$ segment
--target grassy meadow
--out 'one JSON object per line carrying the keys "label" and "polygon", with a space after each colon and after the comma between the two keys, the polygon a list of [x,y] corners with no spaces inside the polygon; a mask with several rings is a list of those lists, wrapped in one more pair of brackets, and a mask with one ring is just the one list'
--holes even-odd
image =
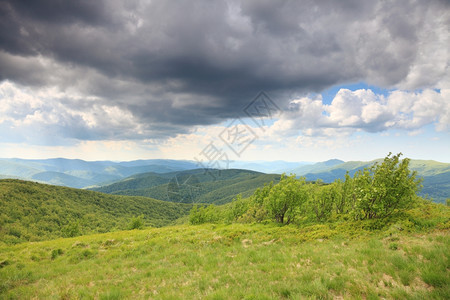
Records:
{"label": "grassy meadow", "polygon": [[450,239],[447,229],[435,229],[420,233],[409,232],[394,224],[389,229],[376,231],[364,230],[364,222],[338,228],[327,225],[316,225],[299,229],[293,226],[279,226],[274,224],[188,225],[117,232],[0,247],[0,299],[6,299],[200,299],[448,299],[450,295]]}

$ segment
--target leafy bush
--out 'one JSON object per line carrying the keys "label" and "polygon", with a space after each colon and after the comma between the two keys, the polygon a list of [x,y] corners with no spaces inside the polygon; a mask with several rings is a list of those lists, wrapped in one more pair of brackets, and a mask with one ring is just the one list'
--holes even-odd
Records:
{"label": "leafy bush", "polygon": [[403,210],[411,207],[417,192],[420,186],[421,180],[416,178],[417,174],[409,170],[409,164],[410,160],[406,158],[400,161],[401,153],[391,156],[390,152],[381,164],[376,163],[372,166],[356,173],[354,177],[354,187],[353,192],[356,199],[355,206],[352,213],[356,219],[370,219],[387,217],[399,210]]}
{"label": "leafy bush", "polygon": [[142,215],[135,217],[132,218],[128,227],[128,229],[132,230],[135,229],[143,229],[144,225],[144,216]]}
{"label": "leafy bush", "polygon": [[53,260],[57,257],[63,254],[63,250],[61,249],[54,249],[53,251],[52,249],[51,255],[51,259]]}
{"label": "leafy bush", "polygon": [[389,245],[389,249],[392,250],[398,250],[398,244],[396,243],[392,243]]}
{"label": "leafy bush", "polygon": [[193,225],[195,225],[207,223],[214,223],[224,219],[221,215],[220,217],[220,212],[216,209],[215,205],[204,206],[200,206],[196,205],[191,209],[189,217],[189,223]]}
{"label": "leafy bush", "polygon": [[[409,159],[400,160],[401,153],[392,156],[390,152],[381,163],[377,163],[356,173],[353,178],[347,173],[344,180],[337,180],[330,184],[325,184],[320,180],[313,182],[306,182],[304,178],[297,179],[294,175],[287,176],[283,174],[279,182],[275,185],[271,183],[255,191],[253,195],[244,200],[239,194],[233,202],[219,207],[211,206],[196,206],[191,210],[189,220],[191,224],[242,222],[240,223],[269,222],[273,221],[281,224],[289,224],[294,222],[298,225],[306,226],[318,223],[331,223],[355,222],[366,220],[361,226],[366,230],[380,230],[388,227],[392,224],[401,224],[403,229],[410,230],[420,228],[430,228],[450,224],[444,211],[438,213],[436,206],[428,205],[429,201],[421,200],[416,194],[421,186],[421,179],[417,178],[417,173],[409,171]],[[424,218],[422,215],[432,208],[434,218]],[[414,214],[421,214],[417,219]]]}
{"label": "leafy bush", "polygon": [[327,220],[331,215],[334,206],[337,201],[338,196],[334,184],[329,186],[320,187],[317,191],[312,191],[311,202],[311,207],[315,215],[317,221],[321,222]]}
{"label": "leafy bush", "polygon": [[282,175],[280,182],[274,186],[270,190],[267,197],[264,200],[264,206],[267,211],[269,216],[277,222],[283,224],[289,224],[294,220],[299,211],[301,206],[308,200],[309,194],[306,187],[306,182],[304,178],[297,180],[294,175],[288,176]]}

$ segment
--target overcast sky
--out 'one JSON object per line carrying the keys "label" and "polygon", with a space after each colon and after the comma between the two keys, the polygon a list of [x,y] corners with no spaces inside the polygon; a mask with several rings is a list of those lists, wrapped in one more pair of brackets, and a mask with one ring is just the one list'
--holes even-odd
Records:
{"label": "overcast sky", "polygon": [[[389,152],[402,152],[408,157],[450,162],[450,72],[449,65],[450,35],[450,3],[444,0],[404,1],[232,1],[114,1],[0,0],[0,157],[42,158],[47,157],[66,157],[93,160],[128,160],[142,158],[205,159],[205,151],[216,150],[234,160],[320,161],[333,158],[348,160],[367,160],[384,156]],[[236,124],[239,132],[247,132],[238,145],[230,135]],[[272,110],[263,113],[261,103],[272,105]],[[265,119],[254,118],[255,111],[266,115]],[[267,97],[254,99],[262,90]]]}

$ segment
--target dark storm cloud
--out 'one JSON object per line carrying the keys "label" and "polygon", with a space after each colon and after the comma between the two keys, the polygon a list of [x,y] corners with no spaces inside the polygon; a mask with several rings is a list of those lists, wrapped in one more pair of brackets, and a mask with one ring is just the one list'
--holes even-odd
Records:
{"label": "dark storm cloud", "polygon": [[[286,96],[294,93],[317,92],[334,84],[365,81],[371,84],[391,87],[404,81],[415,64],[419,55],[420,35],[424,25],[430,22],[445,28],[449,25],[448,7],[445,2],[433,1],[267,1],[50,1],[0,1],[0,80],[8,80],[27,86],[41,87],[47,86],[96,98],[95,104],[118,108],[131,113],[143,131],[135,134],[131,128],[121,131],[119,125],[113,135],[105,133],[110,127],[97,128],[90,138],[137,138],[143,135],[159,137],[188,131],[191,125],[215,123],[242,113],[242,109],[261,89],[267,92],[283,106],[289,100]],[[94,102],[70,101],[64,104],[71,109],[83,107],[87,111]],[[441,79],[428,74],[427,82],[432,85]],[[77,134],[77,138],[84,139],[86,135]]]}

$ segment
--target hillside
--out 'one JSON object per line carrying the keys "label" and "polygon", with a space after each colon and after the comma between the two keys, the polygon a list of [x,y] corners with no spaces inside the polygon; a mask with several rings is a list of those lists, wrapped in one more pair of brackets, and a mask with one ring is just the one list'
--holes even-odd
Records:
{"label": "hillside", "polygon": [[0,241],[4,243],[12,243],[50,239],[59,237],[127,229],[134,217],[142,215],[144,224],[148,226],[164,226],[185,215],[189,212],[191,206],[185,204],[169,203],[145,197],[135,197],[110,195],[89,191],[16,180],[5,179],[0,181]]}
{"label": "hillside", "polygon": [[437,202],[445,203],[445,199],[450,199],[450,172],[446,172],[440,174],[429,176],[424,176],[423,188],[420,194],[426,196],[433,198]]}
{"label": "hillside", "polygon": [[[415,194],[420,182],[409,169],[409,160],[399,161],[399,154],[385,157],[382,164],[373,167],[373,173],[365,172],[335,183],[308,182],[295,176],[282,176],[277,184],[264,186],[247,198],[240,197],[224,205],[194,205],[184,220],[190,224],[159,228],[105,233],[39,242],[25,242],[18,245],[0,244],[0,298],[129,299],[279,299],[287,298],[300,299],[448,299],[450,295],[450,207],[424,200]],[[119,209],[121,217],[130,206],[144,211],[147,198],[117,196],[17,181],[6,181],[4,192],[7,204],[19,202],[10,195],[35,201],[22,201],[22,206],[30,208],[16,219],[25,221],[34,211],[54,219],[62,213],[54,203],[49,210],[46,204],[59,194],[69,196],[64,206],[72,205],[76,208],[90,206],[89,211],[99,210],[88,199],[111,213]],[[219,185],[221,181],[207,180],[198,173],[187,172],[181,176],[176,176],[177,183],[189,182],[189,188],[199,184]],[[243,173],[240,169],[223,173],[223,179],[237,184],[259,174]],[[157,214],[170,207],[180,208],[180,204],[152,200],[162,205],[153,209]],[[89,225],[101,219],[101,209],[95,219],[90,219]],[[16,233],[17,228],[9,228],[10,235]],[[82,211],[77,219],[82,219],[87,212]],[[132,218],[133,224],[140,219]]]}
{"label": "hillside", "polygon": [[450,299],[450,276],[448,271],[450,256],[450,240],[448,230],[430,230],[426,232],[409,233],[393,225],[390,230],[370,231],[364,228],[364,224],[342,224],[333,227],[327,224],[301,228],[290,226],[254,225],[244,224],[222,225],[181,226],[110,233],[11,246],[0,246],[0,298],[47,299],[275,299]]}
{"label": "hillside", "polygon": [[166,201],[190,203],[198,203],[223,204],[231,201],[237,194],[241,194],[245,197],[249,196],[258,188],[272,181],[276,183],[279,181],[280,175],[272,174],[266,174],[254,171],[233,169],[223,170],[209,170],[197,169],[187,171],[166,173],[162,174],[150,173],[138,174],[108,185],[90,189],[92,190],[111,194],[124,195],[144,196]]}

